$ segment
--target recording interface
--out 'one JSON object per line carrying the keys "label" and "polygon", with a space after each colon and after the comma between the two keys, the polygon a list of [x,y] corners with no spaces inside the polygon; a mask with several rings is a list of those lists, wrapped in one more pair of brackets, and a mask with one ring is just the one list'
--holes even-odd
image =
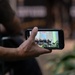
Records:
{"label": "recording interface", "polygon": [[[35,38],[35,42],[41,47],[45,48],[45,47],[58,48],[59,48],[59,40],[58,31],[38,31],[38,32]],[[31,35],[31,30],[30,33]]]}

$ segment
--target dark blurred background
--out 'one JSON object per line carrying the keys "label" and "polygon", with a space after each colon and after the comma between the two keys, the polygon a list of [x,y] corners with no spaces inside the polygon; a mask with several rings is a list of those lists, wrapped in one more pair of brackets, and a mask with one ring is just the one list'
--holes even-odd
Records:
{"label": "dark blurred background", "polygon": [[[75,18],[75,0],[35,0],[37,1],[33,0],[17,0],[17,13],[19,17],[20,17],[23,22],[30,22],[34,23],[31,21],[35,21],[36,22],[36,25],[35,26],[48,28],[56,28],[63,29],[65,34],[65,39],[75,39],[75,32],[74,34],[75,30],[75,24],[74,26],[75,22],[74,24],[75,20],[74,22]],[[33,27],[34,25],[31,24],[30,27]],[[36,21],[37,20],[39,21],[39,25]],[[40,23],[41,21],[41,25]]]}

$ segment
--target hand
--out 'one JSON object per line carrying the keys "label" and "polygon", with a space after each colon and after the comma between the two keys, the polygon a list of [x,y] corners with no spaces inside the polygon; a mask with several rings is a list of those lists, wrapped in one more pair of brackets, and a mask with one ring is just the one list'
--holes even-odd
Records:
{"label": "hand", "polygon": [[29,38],[21,44],[18,48],[18,52],[19,56],[26,58],[24,57],[28,58],[26,57],[35,57],[41,55],[41,54],[50,53],[52,50],[45,49],[40,47],[36,44],[35,45],[34,39],[35,41],[35,37],[38,31],[38,28],[36,27],[34,27]]}

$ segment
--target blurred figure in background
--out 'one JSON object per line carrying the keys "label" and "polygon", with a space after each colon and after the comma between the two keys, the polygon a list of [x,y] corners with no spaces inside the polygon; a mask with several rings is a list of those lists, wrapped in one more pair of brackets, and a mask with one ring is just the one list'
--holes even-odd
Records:
{"label": "blurred figure in background", "polygon": [[[51,52],[50,51],[39,47],[39,46],[34,43],[34,39],[36,34],[37,34],[38,29],[39,28],[35,27],[32,32],[30,38],[24,42],[24,38],[21,42],[20,41],[18,46],[17,44],[17,48],[14,44],[15,47],[11,48],[7,47],[4,47],[0,46],[0,59],[4,61],[4,63],[3,61],[0,67],[0,71],[3,72],[2,74],[6,73],[4,72],[9,72],[12,68],[14,75],[26,75],[24,74],[29,75],[42,75],[42,73],[38,64],[34,57],[35,57],[41,54],[47,53]],[[2,36],[2,32],[4,34],[6,33],[12,37],[19,36],[21,29],[20,24],[21,26],[21,23],[19,19],[15,14],[15,13],[11,8],[8,2],[8,0],[0,0],[0,23],[3,25],[0,25],[1,26],[0,29],[0,33],[1,31],[0,35],[1,37]],[[0,36],[0,44],[1,42],[1,38]],[[11,45],[7,43],[6,45]],[[5,28],[2,27],[4,26]],[[27,59],[28,58],[30,59]]]}

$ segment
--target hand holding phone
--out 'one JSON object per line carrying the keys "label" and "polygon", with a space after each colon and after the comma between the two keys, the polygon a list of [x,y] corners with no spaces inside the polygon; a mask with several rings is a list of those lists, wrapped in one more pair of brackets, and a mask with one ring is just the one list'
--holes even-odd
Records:
{"label": "hand holding phone", "polygon": [[[36,43],[41,47],[48,49],[63,49],[64,47],[64,34],[63,30],[51,29],[38,29],[38,32],[35,38],[35,43]],[[25,35],[27,39],[31,34],[32,29],[28,29],[25,33],[27,33]]]}

